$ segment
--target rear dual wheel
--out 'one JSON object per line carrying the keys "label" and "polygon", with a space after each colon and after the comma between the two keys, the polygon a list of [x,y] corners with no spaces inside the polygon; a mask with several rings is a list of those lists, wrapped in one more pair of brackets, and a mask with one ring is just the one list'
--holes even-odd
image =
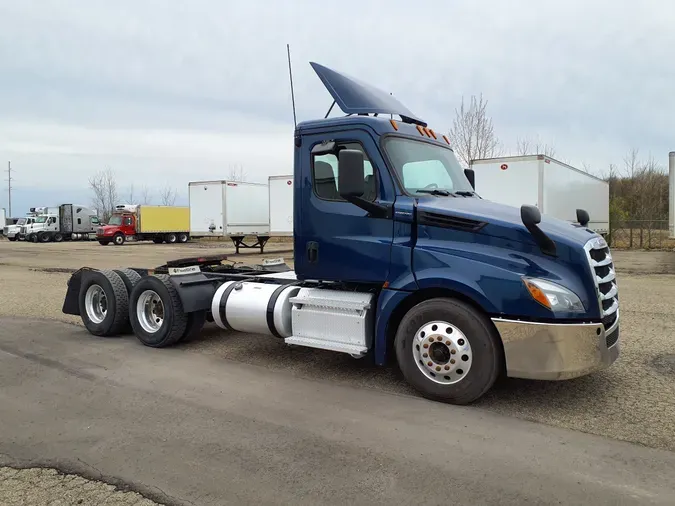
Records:
{"label": "rear dual wheel", "polygon": [[168,347],[182,340],[190,339],[200,331],[205,322],[205,312],[201,311],[190,313],[185,313],[179,296],[168,275],[159,274],[145,277],[134,287],[130,297],[130,320],[134,333],[141,343],[147,346],[158,348]]}

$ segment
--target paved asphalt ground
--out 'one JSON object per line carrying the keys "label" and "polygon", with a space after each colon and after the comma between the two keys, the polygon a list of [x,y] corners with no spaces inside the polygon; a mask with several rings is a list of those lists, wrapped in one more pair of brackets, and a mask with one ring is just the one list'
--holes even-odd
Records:
{"label": "paved asphalt ground", "polygon": [[231,504],[371,504],[675,504],[675,454],[559,429],[493,414],[481,409],[452,407],[410,396],[391,394],[302,378],[257,366],[174,350],[155,350],[142,347],[130,339],[93,339],[81,328],[56,322],[3,319],[0,340],[0,427],[0,465],[22,466],[47,465],[128,486],[164,504],[224,505]]}
{"label": "paved asphalt ground", "polygon": [[[440,503],[489,504],[675,504],[675,318],[675,253],[614,252],[622,297],[622,357],[613,367],[595,375],[567,382],[504,381],[474,407],[460,408],[425,401],[414,395],[393,368],[378,369],[344,355],[289,346],[267,337],[222,333],[211,325],[197,340],[165,351],[143,348],[134,338],[96,339],[87,333],[74,319],[59,313],[68,275],[53,268],[87,265],[113,267],[158,265],[168,258],[196,255],[201,246],[126,245],[118,248],[86,244],[35,245],[0,242],[0,504],[151,504],[132,490],[165,504],[436,504]],[[120,489],[43,469],[16,471],[4,467],[46,466],[119,485]],[[259,260],[259,255],[241,255],[243,261]]]}

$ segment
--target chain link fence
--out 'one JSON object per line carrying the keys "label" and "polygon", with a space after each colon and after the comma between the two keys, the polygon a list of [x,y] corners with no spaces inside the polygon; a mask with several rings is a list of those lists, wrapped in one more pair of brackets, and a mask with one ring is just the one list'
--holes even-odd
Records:
{"label": "chain link fence", "polygon": [[614,223],[610,223],[610,231],[608,240],[612,248],[639,249],[670,249],[675,248],[675,239],[669,238],[668,224],[668,220],[627,220]]}

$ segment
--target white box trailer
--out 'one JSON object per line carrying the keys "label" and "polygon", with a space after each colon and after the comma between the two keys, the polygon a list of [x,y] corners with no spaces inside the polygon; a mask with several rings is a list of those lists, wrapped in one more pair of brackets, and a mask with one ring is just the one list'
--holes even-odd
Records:
{"label": "white box trailer", "polygon": [[292,236],[293,234],[293,175],[277,175],[268,177],[269,199],[269,213],[270,235],[275,236]]}
{"label": "white box trailer", "polygon": [[[201,181],[189,182],[190,233],[191,237],[229,237],[233,242],[238,254],[240,248],[260,248],[261,254],[270,234],[268,188],[267,184],[260,183],[218,180],[216,181]],[[256,238],[256,242],[252,244],[245,243],[244,238],[252,236]]]}
{"label": "white box trailer", "polygon": [[517,207],[526,204],[535,205],[543,214],[571,222],[577,222],[576,209],[585,209],[590,215],[589,228],[603,235],[609,233],[609,185],[606,181],[549,157],[542,155],[526,155],[474,160],[470,164],[475,173],[475,190],[481,197],[495,202]]}
{"label": "white box trailer", "polygon": [[7,224],[7,219],[6,212],[5,208],[0,208],[0,233],[1,235],[4,228]]}

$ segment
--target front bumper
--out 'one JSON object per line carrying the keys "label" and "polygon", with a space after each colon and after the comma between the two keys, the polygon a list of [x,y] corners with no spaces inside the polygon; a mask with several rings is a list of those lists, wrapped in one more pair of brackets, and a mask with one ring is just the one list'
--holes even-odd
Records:
{"label": "front bumper", "polygon": [[496,318],[492,320],[500,335],[504,346],[507,377],[543,380],[564,380],[583,376],[608,367],[615,362],[619,355],[620,349],[618,316],[616,322],[606,332],[602,323],[576,324],[556,324],[536,323]]}

